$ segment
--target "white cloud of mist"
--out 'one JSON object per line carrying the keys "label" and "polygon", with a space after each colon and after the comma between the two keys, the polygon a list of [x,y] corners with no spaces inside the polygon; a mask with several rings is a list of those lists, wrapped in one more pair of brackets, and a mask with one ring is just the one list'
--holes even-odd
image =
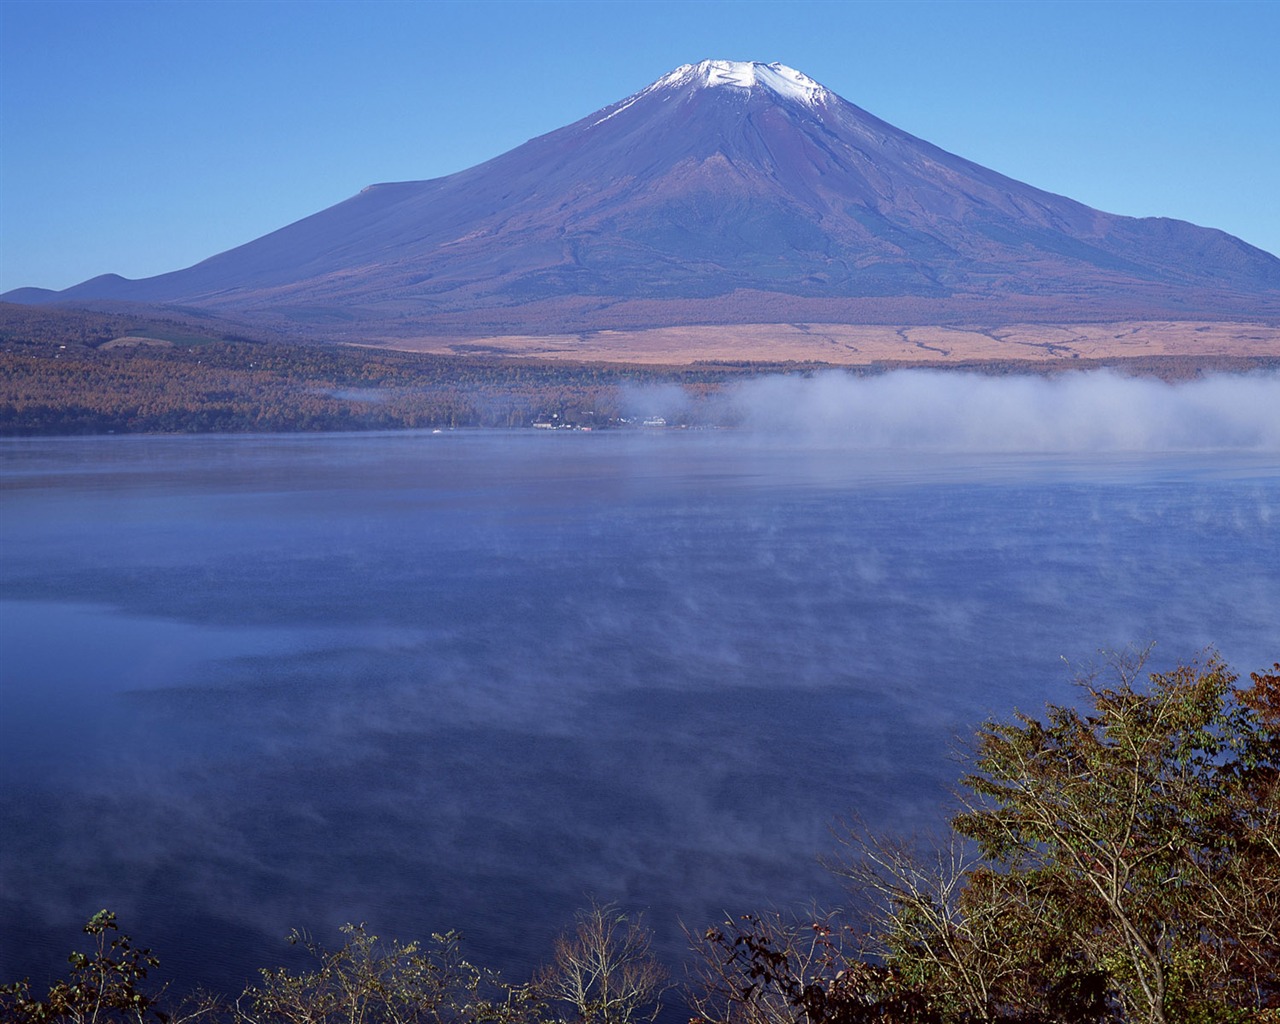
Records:
{"label": "white cloud of mist", "polygon": [[662,416],[673,422],[695,414],[696,399],[683,388],[675,384],[626,385],[622,389],[622,412],[624,416],[639,419]]}
{"label": "white cloud of mist", "polygon": [[857,377],[837,371],[807,377],[775,376],[746,381],[721,396],[724,414],[747,429],[852,448],[992,452],[1060,452],[1231,450],[1280,451],[1280,374],[1220,375],[1177,384],[1121,376],[1108,371],[1069,373],[1052,379],[1036,376],[997,377],[941,371],[905,370],[874,377]]}

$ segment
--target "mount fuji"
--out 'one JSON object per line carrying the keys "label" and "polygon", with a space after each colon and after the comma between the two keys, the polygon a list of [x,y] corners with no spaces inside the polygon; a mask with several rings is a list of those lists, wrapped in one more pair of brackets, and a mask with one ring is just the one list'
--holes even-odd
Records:
{"label": "mount fuji", "polygon": [[878,119],[793,69],[777,64],[704,61],[678,68],[633,95],[472,168],[438,179],[373,185],[337,205],[185,269],[138,281],[105,274],[60,292],[24,288],[3,297],[11,301],[68,305],[137,304],[185,307],[333,340],[591,331],[682,325],[809,322],[879,324],[1018,323],[1177,319],[1254,320],[1280,318],[1280,259],[1223,232],[1166,218],[1134,218],[1105,213],[1001,175],[943,150]]}

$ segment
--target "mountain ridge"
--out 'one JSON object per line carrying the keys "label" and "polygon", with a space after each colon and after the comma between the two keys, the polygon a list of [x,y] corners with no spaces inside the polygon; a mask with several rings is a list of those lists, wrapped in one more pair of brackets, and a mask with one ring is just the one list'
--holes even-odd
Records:
{"label": "mountain ridge", "polygon": [[1280,260],[1224,232],[1168,218],[1130,218],[1099,211],[985,168],[893,127],[783,64],[705,61],[679,67],[638,92],[474,167],[433,180],[377,183],[338,204],[182,270],[135,281],[104,274],[40,301],[157,303],[186,306],[345,341],[356,335],[383,338],[771,322],[898,323],[1021,322],[1160,318],[1232,320],[1280,318]]}

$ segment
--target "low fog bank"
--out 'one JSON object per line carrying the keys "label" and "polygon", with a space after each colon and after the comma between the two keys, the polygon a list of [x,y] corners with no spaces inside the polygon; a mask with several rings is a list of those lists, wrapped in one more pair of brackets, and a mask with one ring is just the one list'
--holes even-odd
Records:
{"label": "low fog bank", "polygon": [[811,376],[772,376],[747,381],[708,401],[722,404],[717,418],[751,430],[844,447],[986,452],[1168,452],[1192,450],[1280,451],[1280,374],[1216,375],[1193,381],[1172,384],[1150,379],[1125,377],[1109,371],[1068,373],[1057,377],[1025,376],[1001,377],[931,370],[904,370],[873,377],[857,377],[836,370]]}

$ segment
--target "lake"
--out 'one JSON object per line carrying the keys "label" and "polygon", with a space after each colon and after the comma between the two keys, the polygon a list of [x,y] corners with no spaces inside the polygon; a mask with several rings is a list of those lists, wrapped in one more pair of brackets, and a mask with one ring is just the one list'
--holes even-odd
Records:
{"label": "lake", "polygon": [[985,717],[1073,699],[1072,675],[1099,662],[1098,649],[1158,642],[1152,662],[1164,668],[1213,644],[1244,675],[1280,657],[1280,461],[1275,450],[981,452],[860,447],[763,432],[640,430],[629,432],[420,432],[364,435],[51,439],[0,441],[0,641],[0,980],[61,970],[87,916],[105,906],[181,980],[235,991],[258,967],[286,961],[285,933],[296,926],[334,944],[345,920],[403,940],[457,927],[473,957],[519,975],[549,955],[551,938],[592,896],[645,911],[669,960],[683,948],[681,921],[697,930],[731,913],[844,898],[816,858],[833,850],[832,822],[853,812],[883,831],[927,830],[946,817],[965,739]]}

